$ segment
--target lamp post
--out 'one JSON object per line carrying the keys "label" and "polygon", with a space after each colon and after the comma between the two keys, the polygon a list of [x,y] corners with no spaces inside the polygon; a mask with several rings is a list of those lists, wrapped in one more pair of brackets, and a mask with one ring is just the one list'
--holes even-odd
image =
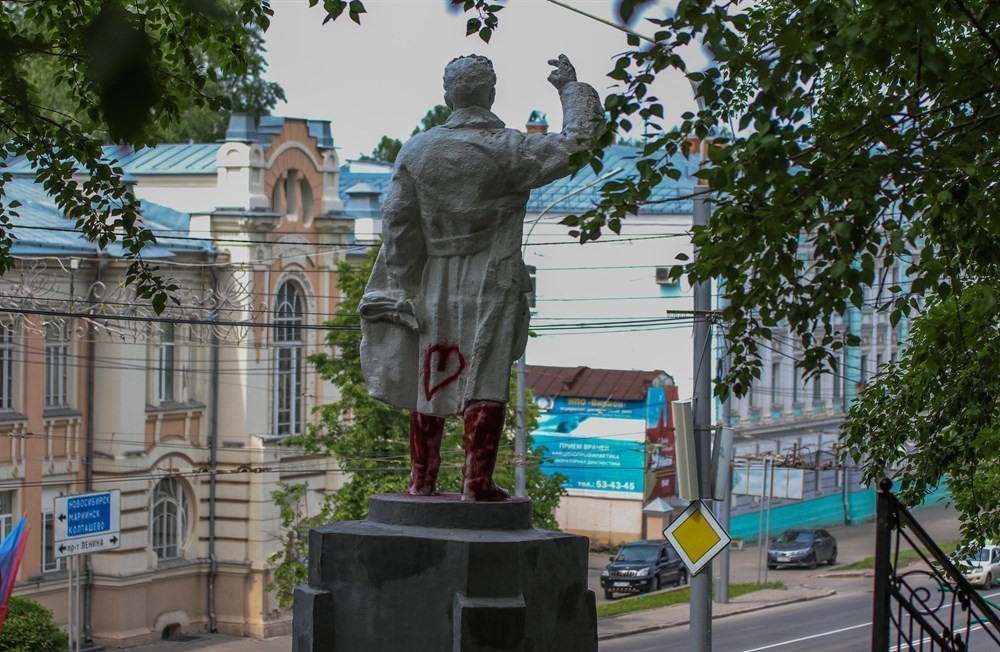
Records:
{"label": "lamp post", "polygon": [[[693,340],[693,382],[694,386],[692,410],[696,456],[699,475],[699,493],[702,498],[712,497],[711,480],[712,475],[710,443],[712,439],[711,418],[712,390],[710,325],[711,297],[711,282],[702,281],[694,285],[693,307],[694,311]],[[713,575],[710,561],[696,574],[691,577],[689,610],[690,618],[690,650],[697,652],[711,652],[712,596]],[[700,180],[694,194],[692,217],[693,226],[707,226],[710,216],[709,187]],[[698,259],[698,247],[694,251],[694,259]],[[701,153],[704,161],[704,147]]]}

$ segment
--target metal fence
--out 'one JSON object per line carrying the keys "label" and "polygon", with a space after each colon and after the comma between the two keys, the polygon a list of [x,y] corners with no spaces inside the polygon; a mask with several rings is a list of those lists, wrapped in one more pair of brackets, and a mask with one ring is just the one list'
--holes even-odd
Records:
{"label": "metal fence", "polygon": [[[1000,622],[993,604],[986,600],[974,589],[946,555],[891,492],[892,480],[882,479],[876,498],[877,513],[872,652],[901,651],[968,652],[972,649],[1000,649]],[[970,636],[974,631],[991,645],[986,648],[981,645],[970,647]],[[918,557],[916,564],[908,555],[900,555],[908,550],[915,551]]]}

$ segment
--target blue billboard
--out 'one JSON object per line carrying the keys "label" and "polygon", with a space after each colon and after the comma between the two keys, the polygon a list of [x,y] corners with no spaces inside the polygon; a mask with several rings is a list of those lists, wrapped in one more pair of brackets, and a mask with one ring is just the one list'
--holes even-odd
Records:
{"label": "blue billboard", "polygon": [[564,486],[570,494],[585,494],[594,492],[619,494],[623,497],[641,497],[643,492],[645,455],[644,436],[644,420],[587,418],[576,418],[571,423],[571,429],[558,419],[547,419],[532,435],[534,445],[547,448],[541,468],[547,474],[560,473],[568,478]]}

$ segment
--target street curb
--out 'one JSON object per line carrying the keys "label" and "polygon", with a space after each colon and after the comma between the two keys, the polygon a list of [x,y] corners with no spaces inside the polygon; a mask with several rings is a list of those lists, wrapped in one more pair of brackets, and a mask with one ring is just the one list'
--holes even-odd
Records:
{"label": "street curb", "polygon": [[[814,600],[834,595],[838,592],[833,589],[823,591],[804,596],[799,595],[783,600],[765,603],[751,603],[730,608],[723,613],[714,614],[712,619],[751,612],[789,604]],[[605,617],[598,620],[598,640],[610,640],[669,628],[690,623],[688,616],[669,623],[639,626],[626,632],[615,632],[602,635],[600,631],[600,621],[622,617],[628,614]],[[674,607],[665,607],[669,609]]]}
{"label": "street curb", "polygon": [[860,569],[856,570],[849,570],[831,571],[815,575],[815,577],[823,578],[834,577],[873,577],[874,573],[873,569]]}

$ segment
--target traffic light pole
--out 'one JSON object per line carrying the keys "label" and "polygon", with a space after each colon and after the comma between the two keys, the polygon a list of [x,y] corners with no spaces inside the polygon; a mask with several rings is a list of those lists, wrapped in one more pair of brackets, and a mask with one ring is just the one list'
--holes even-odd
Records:
{"label": "traffic light pole", "polygon": [[[711,283],[702,281],[694,285],[693,380],[694,385],[692,411],[700,494],[704,499],[712,496],[711,442],[713,438],[711,422],[712,387],[710,314],[712,309]],[[690,651],[695,652],[711,652],[711,641],[713,569],[710,561],[698,573],[691,577],[690,590]],[[698,186],[694,197],[692,221],[694,226],[703,226],[708,224],[710,212],[708,187]],[[695,247],[694,254],[696,261],[699,253]]]}

